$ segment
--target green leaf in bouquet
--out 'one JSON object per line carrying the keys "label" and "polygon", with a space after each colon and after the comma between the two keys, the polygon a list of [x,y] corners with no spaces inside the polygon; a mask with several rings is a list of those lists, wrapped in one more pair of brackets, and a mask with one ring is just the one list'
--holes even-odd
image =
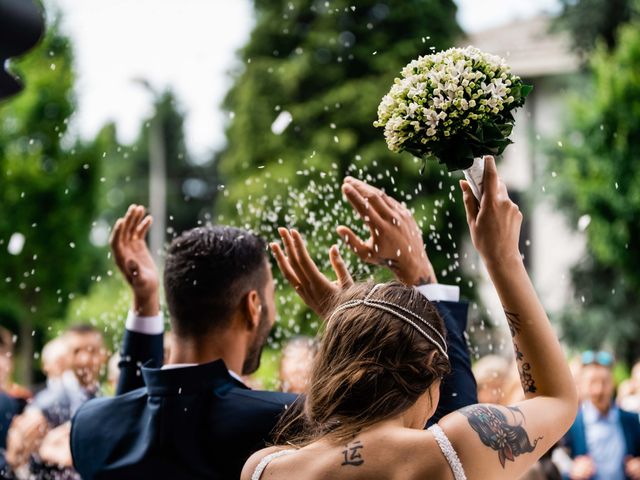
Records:
{"label": "green leaf in bouquet", "polygon": [[522,84],[517,85],[512,85],[510,94],[514,97],[514,101],[512,104],[512,108],[516,108],[523,105],[526,97],[528,96],[533,89],[533,85]]}
{"label": "green leaf in bouquet", "polygon": [[434,153],[438,158],[441,164],[445,164],[449,171],[454,171],[468,168],[473,164],[474,158],[474,154],[471,143],[466,140],[463,135],[455,135],[446,142],[443,142],[437,152],[434,149]]}
{"label": "green leaf in bouquet", "polygon": [[495,125],[500,132],[500,136],[503,137],[507,137],[511,135],[513,128],[513,124],[511,123],[502,123],[500,124],[495,124]]}
{"label": "green leaf in bouquet", "polygon": [[530,94],[534,87],[533,86],[533,85],[526,84],[522,84],[521,89],[521,95],[523,99],[527,97]]}

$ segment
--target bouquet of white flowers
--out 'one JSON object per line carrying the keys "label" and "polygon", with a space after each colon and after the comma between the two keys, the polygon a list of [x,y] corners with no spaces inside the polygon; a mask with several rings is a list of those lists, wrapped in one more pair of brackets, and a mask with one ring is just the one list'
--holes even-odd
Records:
{"label": "bouquet of white flowers", "polygon": [[514,125],[512,110],[523,105],[533,86],[523,84],[519,77],[511,73],[503,58],[485,53],[474,47],[470,46],[465,48],[454,48],[413,60],[401,71],[401,78],[396,78],[388,94],[384,96],[378,108],[378,119],[373,126],[384,128],[385,139],[390,150],[396,152],[407,151],[421,158],[435,158],[447,165],[449,170],[468,169],[473,165],[475,159],[487,154],[500,155],[511,142],[508,138]]}

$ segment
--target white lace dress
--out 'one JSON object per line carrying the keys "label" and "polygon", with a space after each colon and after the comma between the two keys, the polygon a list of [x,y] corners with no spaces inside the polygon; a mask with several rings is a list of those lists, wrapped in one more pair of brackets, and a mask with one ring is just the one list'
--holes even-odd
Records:
{"label": "white lace dress", "polygon": [[[434,436],[439,447],[448,463],[454,475],[454,480],[466,480],[466,476],[459,458],[456,452],[443,430],[436,424],[428,429]],[[297,452],[291,449],[289,450],[283,450],[267,455],[260,461],[253,474],[250,480],[260,480],[261,476],[268,465],[274,459]]]}

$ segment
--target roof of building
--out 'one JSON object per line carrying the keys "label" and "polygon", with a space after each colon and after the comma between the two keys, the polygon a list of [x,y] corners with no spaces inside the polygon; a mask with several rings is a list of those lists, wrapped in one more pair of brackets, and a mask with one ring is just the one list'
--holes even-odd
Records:
{"label": "roof of building", "polygon": [[512,68],[513,72],[523,77],[531,78],[572,73],[578,70],[580,65],[579,57],[570,50],[570,38],[566,32],[550,32],[551,16],[538,16],[533,18],[518,20],[502,26],[467,35],[460,43],[464,45],[471,44],[484,51],[504,57]]}

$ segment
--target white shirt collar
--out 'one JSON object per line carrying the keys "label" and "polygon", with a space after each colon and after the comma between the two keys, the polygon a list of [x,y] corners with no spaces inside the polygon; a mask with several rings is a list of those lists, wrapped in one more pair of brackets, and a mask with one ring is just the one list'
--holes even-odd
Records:
{"label": "white shirt collar", "polygon": [[[162,366],[161,369],[164,370],[184,368],[194,367],[199,365],[195,363],[178,363],[176,364],[167,364]],[[229,369],[228,370],[229,374],[235,379],[244,384],[244,382],[240,376],[233,371]]]}
{"label": "white shirt collar", "polygon": [[613,401],[606,415],[602,415],[601,412],[589,401],[587,400],[583,402],[582,408],[585,422],[590,423],[595,423],[599,421],[605,421],[609,423],[617,422],[618,417],[618,410]]}

